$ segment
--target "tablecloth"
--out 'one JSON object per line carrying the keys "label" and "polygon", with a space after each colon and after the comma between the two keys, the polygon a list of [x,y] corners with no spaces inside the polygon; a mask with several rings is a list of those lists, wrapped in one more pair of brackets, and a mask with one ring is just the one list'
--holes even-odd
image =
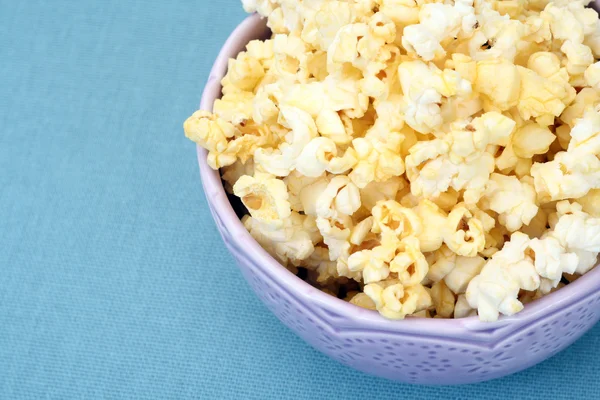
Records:
{"label": "tablecloth", "polygon": [[169,399],[390,399],[600,398],[600,325],[563,353],[532,369],[504,379],[471,386],[442,388],[409,386],[367,376],[340,365],[309,347],[275,319],[248,289],[216,231],[203,196],[193,144],[184,138],[181,122],[196,109],[211,63],[230,31],[245,17],[238,0],[100,0],[78,1],[56,0],[0,0],[0,399],[142,398]]}

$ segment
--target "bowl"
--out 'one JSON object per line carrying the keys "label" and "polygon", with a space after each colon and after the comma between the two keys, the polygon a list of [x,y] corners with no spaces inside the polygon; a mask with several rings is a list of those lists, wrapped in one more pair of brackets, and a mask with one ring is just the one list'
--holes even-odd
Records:
{"label": "bowl", "polygon": [[[490,323],[481,322],[475,317],[460,319],[433,319],[413,318],[397,321],[387,320],[374,311],[363,309],[324,293],[294,275],[276,261],[251,237],[242,224],[223,187],[219,173],[208,166],[206,150],[196,147],[203,187],[212,216],[227,248],[234,257],[244,277],[256,294],[278,319],[313,347],[343,364],[369,374],[408,383],[437,385],[475,383],[505,376],[528,368],[562,351],[590,329],[600,318],[600,268],[596,268],[571,284],[528,305],[518,314]],[[232,33],[217,57],[202,95],[201,109],[212,110],[213,101],[221,96],[220,81],[226,72],[228,59],[237,55],[250,40],[268,37],[269,33],[264,21],[257,15],[252,15],[243,21]]]}

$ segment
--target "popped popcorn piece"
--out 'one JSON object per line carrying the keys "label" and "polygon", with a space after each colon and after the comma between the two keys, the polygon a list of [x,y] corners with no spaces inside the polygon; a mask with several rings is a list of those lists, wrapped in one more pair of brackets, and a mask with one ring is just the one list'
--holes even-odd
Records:
{"label": "popped popcorn piece", "polygon": [[330,260],[334,261],[348,253],[351,245],[349,241],[351,235],[352,221],[350,217],[345,218],[341,220],[332,220],[320,217],[316,218],[316,224],[320,233],[323,238],[323,242],[329,247]]}
{"label": "popped popcorn piece", "polygon": [[516,66],[520,77],[521,89],[517,107],[521,116],[525,119],[533,117],[540,117],[548,115],[559,117],[567,105],[561,100],[568,96],[564,86],[549,79],[545,78],[533,71],[524,67]]}
{"label": "popped popcorn piece", "polygon": [[587,110],[582,118],[578,120],[570,132],[571,139],[568,146],[567,151],[574,154],[589,154],[600,155],[600,112],[593,110]]}
{"label": "popped popcorn piece", "polygon": [[420,249],[419,240],[413,237],[406,237],[399,245],[394,258],[390,261],[389,266],[390,272],[397,274],[397,278],[402,285],[406,287],[413,286],[421,283],[427,274],[428,270],[428,264],[425,257]]}
{"label": "popped popcorn piece", "polygon": [[443,280],[447,286],[453,293],[458,294],[465,293],[468,285],[472,279],[480,273],[485,264],[485,259],[479,256],[469,257],[458,256],[456,259],[454,268],[446,274]]}
{"label": "popped popcorn piece", "polygon": [[517,67],[508,61],[503,59],[490,59],[477,62],[476,71],[476,80],[474,83],[474,90],[482,95],[484,102],[492,105],[501,111],[507,110],[517,105],[520,101],[522,75]]}
{"label": "popped popcorn piece", "polygon": [[376,306],[375,303],[367,294],[363,293],[358,293],[350,299],[350,303],[355,305],[359,307],[371,310],[376,310]]}
{"label": "popped popcorn piece", "polygon": [[531,169],[531,174],[534,179],[535,189],[541,202],[545,202],[573,198],[578,198],[587,194],[590,189],[600,188],[600,161],[594,154],[574,154],[570,152],[558,152],[552,161],[544,163],[535,163]]}
{"label": "popped popcorn piece", "polygon": [[[533,254],[534,265],[538,274],[543,278],[548,280],[552,288],[556,287],[562,278],[563,273],[573,274],[577,269],[579,262],[578,256],[574,253],[567,253],[565,248],[561,245],[559,241],[551,236],[540,239],[535,238],[531,240],[529,246]],[[547,293],[550,289],[542,290]]]}
{"label": "popped popcorn piece", "polygon": [[591,49],[587,46],[583,44],[574,42],[570,40],[566,40],[562,45],[561,50],[567,57],[568,61],[566,67],[570,75],[578,75],[584,73],[591,64],[594,63],[594,58]]}
{"label": "popped popcorn piece", "polygon": [[586,195],[582,197],[577,199],[577,202],[581,205],[584,212],[596,218],[600,217],[600,189],[591,189]]}
{"label": "popped popcorn piece", "polygon": [[443,234],[439,227],[444,224],[447,216],[446,214],[438,205],[431,201],[424,199],[423,198],[414,209],[415,213],[422,222],[422,231],[417,235],[417,239],[419,240],[421,251],[426,252],[432,252],[437,250],[442,246],[443,240]]}
{"label": "popped popcorn piece", "polygon": [[420,9],[419,14],[419,24],[411,25],[404,28],[402,40],[403,47],[410,53],[415,53],[425,61],[429,61],[446,56],[446,52],[441,43],[446,40],[457,36],[460,31],[464,30],[466,34],[472,33],[477,22],[472,5],[473,1],[460,1],[453,5],[437,3],[424,4]]}
{"label": "popped popcorn piece", "polygon": [[453,209],[448,216],[446,223],[443,229],[444,233],[444,243],[456,254],[468,257],[474,257],[479,252],[483,250],[485,246],[485,228],[481,220],[476,217],[463,203],[459,203]]}
{"label": "popped popcorn piece", "polygon": [[507,315],[512,315],[522,310],[523,305],[518,299],[519,290],[537,290],[540,284],[540,278],[536,271],[531,259],[526,253],[529,243],[529,239],[526,235],[519,232],[515,232],[501,250],[494,255],[483,268],[480,274],[471,280],[466,291],[466,297],[471,307],[477,309],[481,321],[493,321],[497,319],[500,313]]}
{"label": "popped popcorn piece", "polygon": [[461,77],[456,71],[448,70],[440,70],[433,64],[428,65],[420,61],[407,61],[401,63],[398,69],[398,73],[406,106],[404,111],[406,123],[417,132],[428,133],[435,131],[443,122],[440,105],[443,99],[457,96],[461,98],[469,96],[472,92],[471,83]]}
{"label": "popped popcorn piece", "polygon": [[393,280],[382,283],[365,284],[364,292],[375,304],[376,308],[384,317],[392,319],[402,319],[406,316],[421,311],[430,307],[432,303],[431,297],[425,288],[421,285],[417,285],[406,288],[396,281]]}
{"label": "popped popcorn piece", "polygon": [[533,183],[524,179],[520,181],[517,177],[493,173],[490,177],[486,188],[485,201],[489,209],[499,214],[498,218],[499,222],[507,228],[511,232],[517,231],[524,225],[528,225],[538,212],[536,194]]}
{"label": "popped popcorn piece", "polygon": [[447,274],[455,268],[458,256],[448,246],[444,245],[439,249],[435,252],[433,261],[430,265],[427,276],[427,279],[433,282],[438,282],[443,279],[444,279]]}
{"label": "popped popcorn piece", "polygon": [[547,128],[535,123],[527,123],[515,131],[511,141],[513,150],[516,156],[523,158],[532,158],[534,155],[547,153],[552,143],[556,140],[556,136]]}
{"label": "popped popcorn piece", "polygon": [[404,207],[394,200],[379,201],[372,210],[374,221],[372,231],[376,233],[392,234],[401,239],[411,236],[418,236],[422,231],[422,224],[418,215],[412,210]]}
{"label": "popped popcorn piece", "polygon": [[360,250],[352,254],[348,257],[347,264],[349,271],[354,272],[361,272],[365,284],[382,281],[388,278],[390,274],[390,267],[389,263],[393,260],[399,245],[398,239],[393,235],[388,233],[383,235],[380,244],[371,249]]}
{"label": "popped popcorn piece", "polygon": [[430,292],[431,298],[436,311],[436,315],[446,318],[450,318],[454,312],[455,300],[455,296],[453,292],[449,289],[443,281],[439,281],[432,286]]}
{"label": "popped popcorn piece", "polygon": [[477,315],[477,311],[472,308],[469,304],[467,300],[466,295],[462,294],[457,296],[457,299],[454,308],[454,318],[464,318]]}
{"label": "popped popcorn piece", "polygon": [[352,215],[361,206],[360,197],[360,193],[358,189],[350,180],[347,176],[334,176],[329,182],[326,188],[319,196],[317,201],[316,212],[319,217],[324,218],[338,219]]}
{"label": "popped popcorn piece", "polygon": [[244,175],[237,180],[233,187],[234,194],[240,198],[252,217],[263,223],[269,224],[275,226],[281,226],[284,220],[291,215],[291,209],[290,204],[287,200],[288,196],[287,188],[284,182],[268,174],[256,172],[254,176]]}
{"label": "popped popcorn piece", "polygon": [[277,150],[257,148],[254,154],[254,161],[266,171],[277,176],[287,176],[295,167],[299,156],[311,140],[317,136],[317,131],[314,121],[309,114],[298,108],[282,106],[280,114],[282,124],[290,128],[291,133],[285,142],[279,146]]}
{"label": "popped popcorn piece", "polygon": [[598,91],[600,88],[600,62],[596,62],[588,66],[584,73],[584,77],[587,85],[593,88]]}

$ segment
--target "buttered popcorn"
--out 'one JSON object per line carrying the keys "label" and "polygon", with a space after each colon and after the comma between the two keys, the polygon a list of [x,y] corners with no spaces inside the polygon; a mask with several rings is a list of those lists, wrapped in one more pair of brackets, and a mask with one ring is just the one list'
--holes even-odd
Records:
{"label": "buttered popcorn", "polygon": [[585,7],[589,1],[544,0],[528,1],[466,0],[418,1],[390,0],[242,0],[245,9],[265,17],[273,37],[249,42],[245,51],[229,61],[227,75],[221,80],[223,97],[215,101],[212,112],[199,110],[184,122],[185,135],[206,150],[209,167],[221,170],[226,190],[239,198],[247,211],[241,222],[257,242],[284,266],[323,291],[394,320],[412,316],[430,318],[462,318],[476,315],[486,322],[519,312],[526,304],[569,283],[596,266],[600,247],[600,24],[596,11]]}

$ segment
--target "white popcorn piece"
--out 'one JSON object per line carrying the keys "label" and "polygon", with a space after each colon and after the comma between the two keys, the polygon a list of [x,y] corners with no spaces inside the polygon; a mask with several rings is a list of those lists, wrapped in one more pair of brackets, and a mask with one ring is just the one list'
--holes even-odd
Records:
{"label": "white popcorn piece", "polygon": [[531,260],[526,254],[530,239],[526,235],[519,232],[515,232],[501,250],[494,255],[483,268],[480,274],[471,280],[466,291],[466,297],[471,307],[477,309],[480,319],[484,321],[493,321],[497,319],[500,313],[506,315],[512,315],[522,310],[523,305],[518,299],[519,290],[538,290],[540,283],[540,279]]}
{"label": "white popcorn piece", "polygon": [[500,223],[506,227],[511,232],[517,231],[524,225],[528,225],[538,212],[538,208],[535,189],[533,184],[525,180],[520,181],[517,177],[493,173],[490,177],[486,188],[485,201],[488,205],[489,209],[499,214],[498,218]]}
{"label": "white popcorn piece", "polygon": [[568,152],[560,152],[555,155],[554,160],[544,163],[535,163],[531,169],[531,174],[534,179],[535,189],[541,202],[545,202],[568,199],[569,198],[578,198],[587,194],[590,189],[600,188],[600,162],[596,156],[592,154],[575,154]]}

